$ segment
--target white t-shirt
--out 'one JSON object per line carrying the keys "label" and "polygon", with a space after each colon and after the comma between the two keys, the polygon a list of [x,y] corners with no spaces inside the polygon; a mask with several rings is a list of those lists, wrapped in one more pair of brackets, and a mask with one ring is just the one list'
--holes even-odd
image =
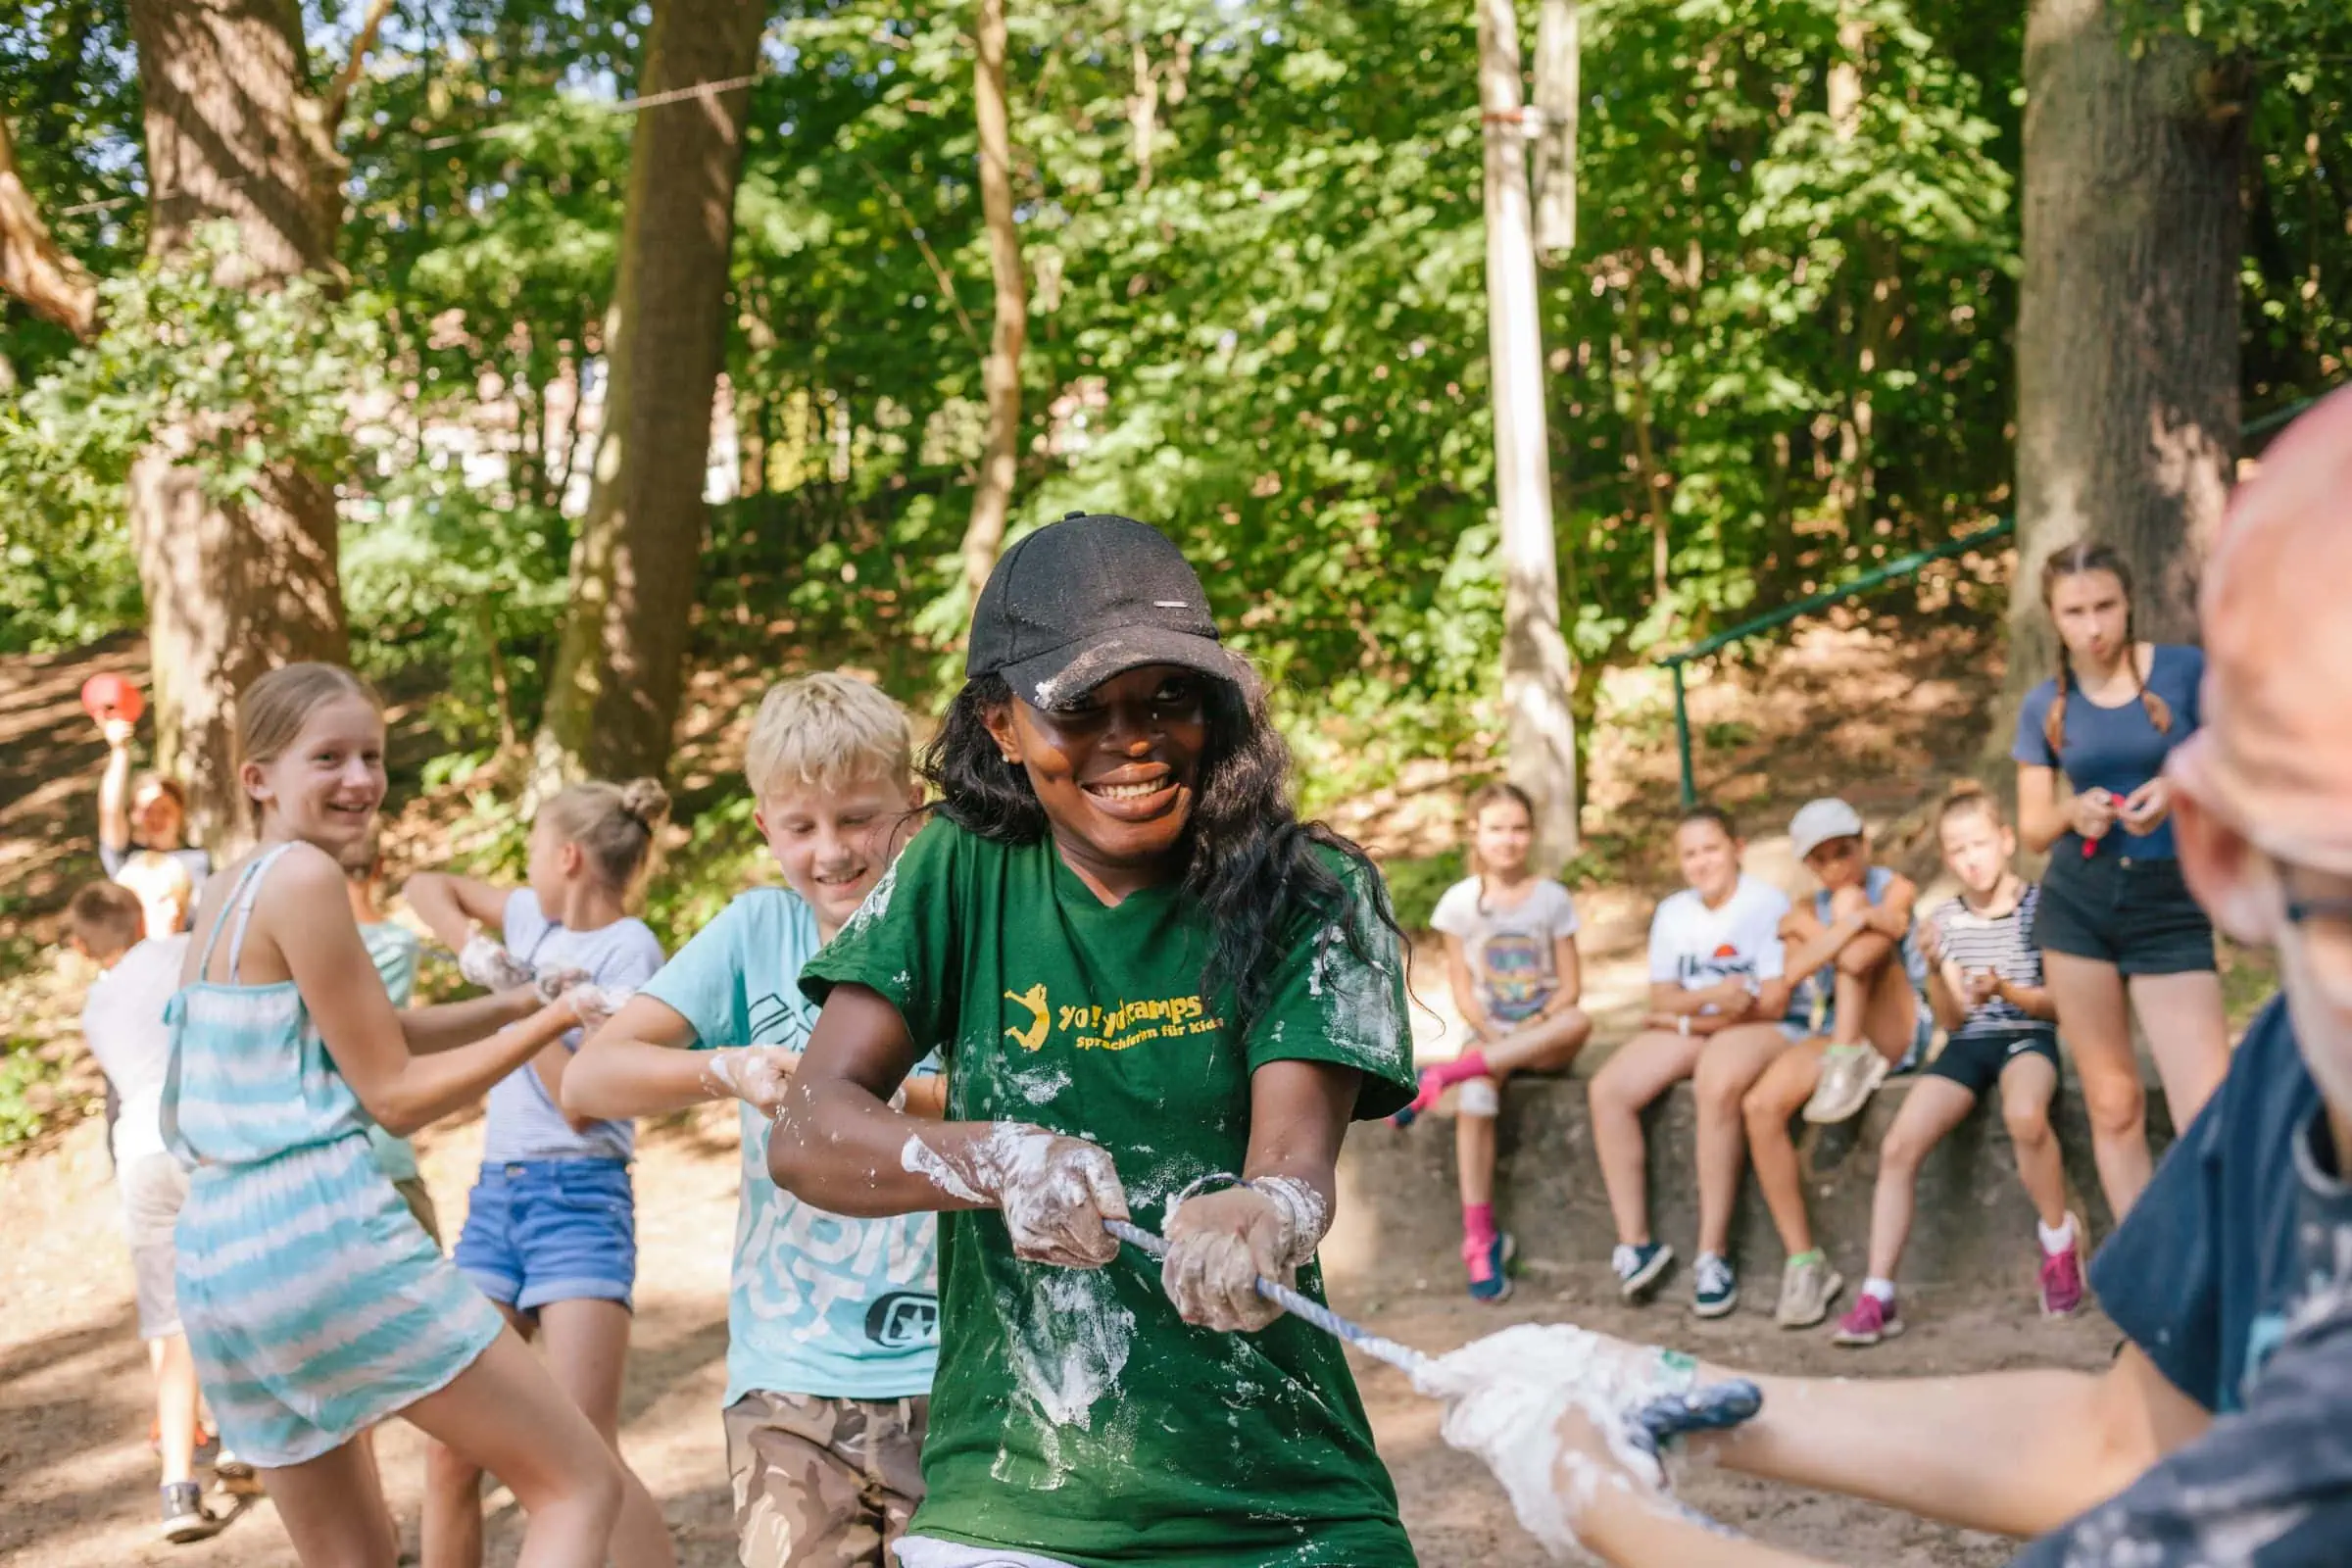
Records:
{"label": "white t-shirt", "polygon": [[[635,992],[662,968],[664,956],[658,938],[642,920],[627,916],[593,930],[575,931],[546,918],[533,893],[527,887],[510,893],[502,914],[502,937],[511,954],[536,969],[584,969],[596,985]],[[483,1152],[484,1164],[582,1158],[629,1159],[633,1152],[633,1119],[593,1120],[585,1130],[575,1130],[555,1103],[534,1066],[527,1060],[493,1087],[488,1096]],[[584,1032],[574,1029],[563,1038],[567,1049],[577,1052]]]}
{"label": "white t-shirt", "polygon": [[1490,1018],[1500,1024],[1517,1023],[1541,1011],[1559,985],[1555,942],[1578,931],[1580,922],[1567,889],[1552,879],[1540,879],[1517,903],[1504,906],[1483,893],[1480,878],[1470,877],[1446,890],[1432,915],[1432,928],[1460,939]]}
{"label": "white t-shirt", "polygon": [[1778,926],[1790,907],[1789,898],[1778,888],[1742,874],[1731,897],[1719,907],[1709,908],[1695,889],[1685,889],[1663,900],[1654,914],[1648,947],[1651,982],[1677,984],[1687,990],[1702,990],[1734,976],[1754,983],[1783,976],[1785,956]]}
{"label": "white t-shirt", "polygon": [[172,1047],[164,1012],[178,988],[189,936],[182,933],[139,942],[90,985],[80,1016],[85,1042],[120,1098],[120,1112],[112,1135],[117,1167],[166,1150],[160,1123],[161,1104]]}

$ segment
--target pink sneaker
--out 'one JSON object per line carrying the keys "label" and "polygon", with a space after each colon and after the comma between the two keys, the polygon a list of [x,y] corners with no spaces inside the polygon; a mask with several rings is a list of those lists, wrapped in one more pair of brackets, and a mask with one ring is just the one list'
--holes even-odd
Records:
{"label": "pink sneaker", "polygon": [[2044,1251],[2037,1278],[2041,1311],[2045,1317],[2069,1317],[2081,1307],[2084,1293],[2080,1242],[2082,1234],[2081,1221],[2075,1221],[2075,1240],[2059,1251]]}
{"label": "pink sneaker", "polygon": [[1903,1333],[1904,1325],[1894,1301],[1883,1301],[1866,1291],[1859,1295],[1854,1303],[1840,1319],[1833,1335],[1834,1343],[1840,1346],[1860,1348],[1874,1346]]}

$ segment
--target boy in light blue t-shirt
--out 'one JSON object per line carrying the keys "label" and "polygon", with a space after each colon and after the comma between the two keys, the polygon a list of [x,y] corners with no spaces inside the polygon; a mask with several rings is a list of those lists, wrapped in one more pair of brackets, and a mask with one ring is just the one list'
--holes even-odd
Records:
{"label": "boy in light blue t-shirt", "polygon": [[[742,1192],[731,1269],[725,1428],[741,1562],[751,1568],[891,1564],[888,1554],[922,1494],[918,1463],[937,1353],[936,1217],[927,1213],[865,1220],[838,1216],[801,1201],[768,1179],[765,1148],[771,1116],[816,1016],[796,984],[802,967],[855,911],[888,866],[919,802],[905,713],[875,687],[846,676],[820,673],[777,685],[763,699],[747,745],[746,773],[759,807],[756,819],[790,886],[743,892],[584,1044],[562,1080],[563,1108],[574,1116],[616,1117],[659,1113],[730,1097],[740,1102]],[[940,1114],[942,1081],[933,1075],[908,1085],[911,1108]]]}

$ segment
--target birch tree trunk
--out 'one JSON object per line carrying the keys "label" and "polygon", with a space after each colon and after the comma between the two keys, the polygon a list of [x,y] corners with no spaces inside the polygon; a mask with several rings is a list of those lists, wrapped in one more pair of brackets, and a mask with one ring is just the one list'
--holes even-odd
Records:
{"label": "birch tree trunk", "polygon": [[1484,203],[1496,484],[1505,580],[1503,693],[1507,712],[1508,777],[1533,799],[1540,864],[1547,871],[1578,852],[1578,793],[1572,702],[1574,671],[1562,629],[1545,426],[1543,355],[1526,167],[1519,34],[1512,0],[1477,0],[1480,99],[1485,141]]}

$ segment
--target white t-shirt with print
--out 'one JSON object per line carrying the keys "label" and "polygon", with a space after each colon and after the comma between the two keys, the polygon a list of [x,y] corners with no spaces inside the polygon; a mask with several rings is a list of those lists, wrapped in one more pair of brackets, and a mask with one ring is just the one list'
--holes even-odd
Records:
{"label": "white t-shirt with print", "polygon": [[1505,906],[1484,892],[1481,880],[1473,876],[1454,885],[1442,897],[1432,916],[1432,928],[1460,940],[1490,1018],[1500,1024],[1514,1024],[1541,1012],[1559,985],[1555,942],[1578,931],[1580,921],[1567,889],[1555,880],[1542,878],[1517,902]]}
{"label": "white t-shirt with print", "polygon": [[1782,977],[1784,970],[1784,951],[1778,927],[1791,906],[1788,897],[1777,887],[1742,874],[1730,898],[1719,907],[1710,908],[1695,889],[1685,889],[1663,900],[1654,914],[1648,947],[1651,982],[1677,984],[1687,990],[1702,990],[1734,976],[1754,983]]}

